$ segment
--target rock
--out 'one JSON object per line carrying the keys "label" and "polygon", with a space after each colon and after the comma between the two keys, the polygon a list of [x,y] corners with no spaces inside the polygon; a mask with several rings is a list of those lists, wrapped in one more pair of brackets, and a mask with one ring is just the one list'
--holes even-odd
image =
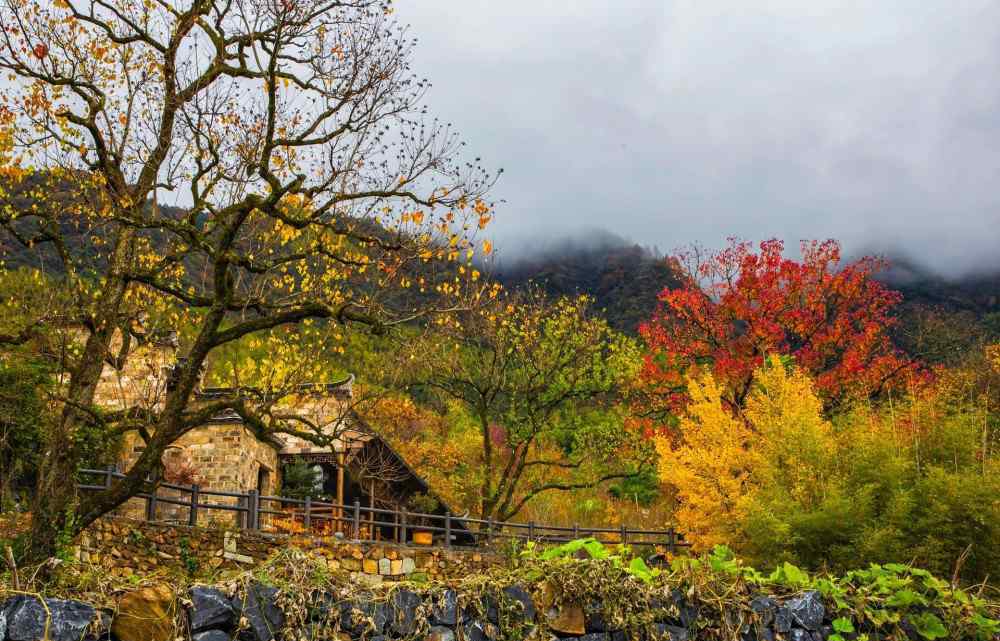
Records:
{"label": "rock", "polygon": [[812,641],[812,638],[810,632],[804,629],[800,628],[793,628],[789,636],[788,637],[789,641]]}
{"label": "rock", "polygon": [[696,622],[699,614],[699,609],[688,601],[683,592],[679,589],[675,589],[671,591],[671,598],[674,604],[677,609],[680,622],[683,628],[691,629]]}
{"label": "rock", "polygon": [[499,637],[499,633],[495,626],[487,622],[483,622],[477,619],[473,619],[462,625],[463,641],[493,641]]}
{"label": "rock", "polygon": [[284,624],[285,620],[283,612],[277,607],[276,598],[279,589],[261,584],[253,583],[248,586],[246,595],[242,600],[237,597],[230,602],[237,616],[246,619],[252,639],[256,641],[273,641]]}
{"label": "rock", "polygon": [[379,559],[378,564],[379,574],[385,576],[390,575],[391,571],[391,560],[387,558]]}
{"label": "rock", "polygon": [[793,621],[806,630],[815,631],[821,628],[825,611],[820,594],[816,591],[807,591],[802,596],[787,600],[785,606],[790,612]]}
{"label": "rock", "polygon": [[790,633],[792,626],[792,619],[790,610],[785,606],[783,605],[776,608],[774,615],[773,630],[780,635],[786,635]]}
{"label": "rock", "polygon": [[230,634],[221,630],[208,630],[194,634],[192,635],[192,641],[231,641],[231,637]]}
{"label": "rock", "polygon": [[657,638],[663,641],[688,641],[690,636],[687,628],[661,623],[656,625]]}
{"label": "rock", "polygon": [[451,628],[443,626],[433,626],[425,637],[425,641],[455,641],[455,633]]}
{"label": "rock", "polygon": [[600,633],[589,633],[579,637],[579,641],[610,641],[610,635],[606,633],[602,632]]}
{"label": "rock", "polygon": [[750,603],[751,611],[755,614],[758,623],[762,626],[770,626],[774,621],[775,617],[775,613],[778,607],[777,603],[773,598],[758,595],[754,597]]}
{"label": "rock", "polygon": [[402,572],[407,575],[412,574],[416,569],[416,565],[415,560],[411,557],[404,557],[402,560]]}
{"label": "rock", "polygon": [[514,585],[503,588],[502,592],[505,598],[510,601],[517,603],[522,618],[527,621],[534,621],[536,617],[536,609],[531,595],[522,586]]}
{"label": "rock", "polygon": [[390,609],[387,604],[380,602],[376,603],[366,599],[342,602],[340,606],[341,619],[340,628],[353,636],[360,636],[364,633],[379,636],[383,635],[390,616]]}
{"label": "rock", "polygon": [[454,627],[458,622],[458,596],[456,591],[452,589],[446,589],[434,602],[431,612],[430,620],[433,626],[450,626]]}
{"label": "rock", "polygon": [[414,634],[417,628],[416,612],[421,603],[421,597],[416,593],[407,589],[399,589],[392,593],[389,627],[391,632],[397,637],[408,637]]}
{"label": "rock", "polygon": [[217,589],[201,586],[194,586],[189,593],[192,603],[189,613],[189,620],[192,633],[200,632],[211,629],[231,629],[235,620],[233,607],[228,597]]}
{"label": "rock", "polygon": [[603,608],[600,602],[594,601],[589,604],[585,612],[586,616],[586,628],[589,633],[602,633],[607,631],[607,623],[604,615]]}
{"label": "rock", "polygon": [[121,641],[172,641],[175,636],[174,616],[176,605],[173,592],[168,586],[161,585],[142,589],[124,595],[119,602],[117,615],[112,626],[112,633]]}
{"label": "rock", "polygon": [[362,563],[363,565],[363,570],[365,573],[374,575],[379,573],[379,565],[377,560],[373,559],[364,559]]}
{"label": "rock", "polygon": [[4,608],[0,627],[6,627],[6,640],[11,641],[36,641],[46,638],[52,641],[77,641],[83,637],[97,616],[94,608],[89,605],[75,601],[55,599],[45,599],[44,604],[37,598],[23,595],[19,595],[8,601]]}
{"label": "rock", "polygon": [[547,622],[550,629],[561,636],[580,636],[586,633],[586,621],[583,609],[578,604],[563,604],[549,609],[546,615]]}

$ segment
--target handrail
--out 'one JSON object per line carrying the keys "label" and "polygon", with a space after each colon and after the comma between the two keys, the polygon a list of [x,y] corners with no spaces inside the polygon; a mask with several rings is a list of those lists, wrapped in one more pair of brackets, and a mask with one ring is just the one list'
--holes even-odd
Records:
{"label": "handrail", "polygon": [[[616,535],[621,543],[662,546],[672,553],[691,545],[673,527],[663,530],[630,528],[624,525],[617,528],[549,525],[532,522],[523,523],[455,516],[449,512],[438,514],[361,506],[358,500],[351,504],[258,494],[256,490],[237,492],[201,489],[197,484],[181,485],[147,478],[145,482],[153,485],[153,492],[139,492],[134,497],[146,500],[146,520],[155,521],[159,503],[188,509],[188,525],[197,525],[200,511],[218,510],[235,513],[241,528],[252,530],[262,529],[262,517],[283,517],[297,523],[301,521],[304,530],[312,530],[314,524],[326,524],[354,540],[379,540],[380,533],[388,531],[397,542],[407,542],[414,530],[441,536],[444,547],[464,542],[478,543],[504,539],[550,542],[565,542],[587,536]],[[103,477],[103,484],[79,483],[78,488],[83,491],[98,491],[110,488],[116,481],[127,477],[110,466],[106,469],[79,469],[80,474]],[[161,488],[189,494],[188,499],[160,495]],[[204,496],[236,499],[236,504],[203,501]],[[293,506],[291,510],[278,510],[265,507],[266,502]]]}

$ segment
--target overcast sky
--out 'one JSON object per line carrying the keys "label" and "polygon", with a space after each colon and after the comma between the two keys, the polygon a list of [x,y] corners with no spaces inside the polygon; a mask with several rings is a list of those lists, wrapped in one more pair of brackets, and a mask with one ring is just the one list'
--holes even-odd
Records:
{"label": "overcast sky", "polygon": [[435,83],[428,97],[432,112],[460,128],[474,155],[505,171],[494,195],[503,200],[493,232],[508,256],[522,241],[600,227],[666,251],[694,241],[718,247],[726,236],[841,239],[849,251],[905,249],[943,270],[960,271],[1000,261],[1000,2],[972,0],[767,1],[723,0],[397,0],[397,15],[419,39],[414,70]]}

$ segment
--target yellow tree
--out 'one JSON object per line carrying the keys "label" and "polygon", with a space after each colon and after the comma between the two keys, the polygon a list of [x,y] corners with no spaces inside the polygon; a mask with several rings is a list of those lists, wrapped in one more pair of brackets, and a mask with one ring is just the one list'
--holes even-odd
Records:
{"label": "yellow tree", "polygon": [[688,387],[692,402],[680,419],[680,430],[676,442],[663,437],[657,439],[661,479],[675,489],[678,503],[677,517],[692,542],[702,548],[721,543],[738,546],[744,543],[745,521],[756,508],[761,491],[781,493],[783,499],[812,510],[823,500],[837,447],[832,427],[822,416],[823,405],[811,379],[798,368],[786,368],[780,358],[773,356],[755,372],[745,409],[738,417],[729,410],[724,398],[725,390],[708,373],[700,380],[690,379]]}
{"label": "yellow tree", "polygon": [[[462,144],[448,127],[428,118],[420,100],[427,84],[410,72],[411,37],[392,20],[390,3],[374,0],[155,0],[141,3],[130,0],[0,0],[0,70],[10,79],[0,100],[0,224],[18,260],[34,260],[56,275],[70,306],[39,317],[74,329],[80,339],[63,364],[67,374],[39,473],[33,535],[36,556],[52,553],[57,532],[74,533],[136,493],[160,465],[164,448],[224,407],[235,409],[262,435],[285,430],[315,439],[318,435],[257,410],[252,400],[238,395],[194,408],[190,402],[203,367],[214,350],[263,332],[361,324],[377,330],[430,313],[465,308],[475,302],[480,283],[441,264],[472,260],[475,233],[492,217],[490,206],[481,200],[494,178],[457,155]],[[170,388],[152,410],[108,413],[95,406],[94,393],[104,364],[120,367],[135,346],[148,338],[151,317],[167,328],[187,328],[184,355],[175,368]],[[146,448],[125,479],[106,491],[78,498],[72,488],[77,460],[72,444],[81,429],[140,433]],[[38,330],[29,328],[6,335],[8,342],[29,341]],[[160,206],[164,197],[176,197],[179,209]]]}
{"label": "yellow tree", "polygon": [[675,441],[667,437],[656,438],[661,480],[674,489],[678,507],[676,517],[688,540],[702,550],[717,544],[737,545],[738,522],[746,512],[746,500],[751,488],[753,469],[757,467],[753,450],[749,446],[753,434],[748,426],[729,412],[723,405],[723,388],[707,373],[700,379],[689,378],[688,387],[691,401],[680,419],[679,432],[681,436]]}

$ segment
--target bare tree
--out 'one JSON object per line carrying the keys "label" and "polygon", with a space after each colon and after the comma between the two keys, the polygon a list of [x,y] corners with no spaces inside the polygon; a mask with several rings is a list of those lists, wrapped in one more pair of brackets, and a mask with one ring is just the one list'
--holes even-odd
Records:
{"label": "bare tree", "polygon": [[[11,245],[28,251],[54,273],[72,306],[63,314],[84,331],[68,361],[59,417],[50,430],[39,475],[32,538],[36,557],[53,553],[58,532],[73,534],[139,491],[171,443],[222,410],[237,411],[261,436],[279,431],[316,439],[316,431],[258,412],[255,398],[242,394],[191,405],[206,358],[220,347],[282,327],[287,334],[321,332],[316,328],[362,323],[375,331],[428,314],[467,308],[480,285],[442,264],[471,259],[474,232],[489,220],[490,205],[481,200],[494,178],[456,155],[462,144],[447,126],[427,118],[420,100],[428,84],[410,72],[411,37],[392,21],[389,2],[365,0],[72,0],[43,4],[30,0],[0,0],[0,69],[14,80],[0,100],[0,168],[4,177],[0,221]],[[134,346],[132,326],[143,313],[165,326],[186,327],[188,337],[170,386],[153,409],[102,412],[93,396],[105,364],[120,368]],[[138,430],[146,449],[124,479],[106,491],[79,498],[72,489],[77,459],[71,444],[82,429],[100,429],[109,435]],[[175,198],[180,208],[161,207],[162,198]],[[15,342],[31,336],[12,333]]]}

